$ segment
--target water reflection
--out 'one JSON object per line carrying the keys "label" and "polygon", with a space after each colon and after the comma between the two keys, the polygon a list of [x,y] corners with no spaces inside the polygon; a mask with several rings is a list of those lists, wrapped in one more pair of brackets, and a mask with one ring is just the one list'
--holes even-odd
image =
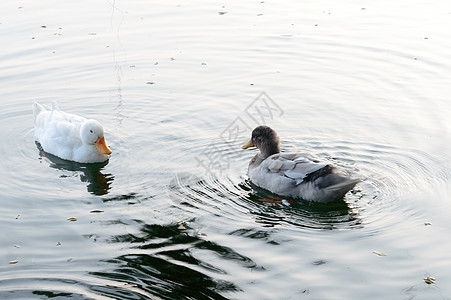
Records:
{"label": "water reflection", "polygon": [[249,258],[242,255],[229,248],[207,240],[201,235],[197,233],[186,224],[181,228],[179,224],[158,225],[154,224],[143,224],[138,234],[129,234],[114,236],[109,239],[109,243],[122,243],[130,245],[129,254],[120,256],[107,262],[115,265],[115,269],[101,272],[92,272],[91,274],[100,278],[123,282],[128,285],[132,285],[141,293],[145,293],[165,299],[226,299],[225,294],[239,292],[240,288],[230,281],[216,278],[228,273],[221,267],[213,264],[212,259],[204,259],[214,255],[221,261],[233,262],[243,267],[257,270],[264,270]]}
{"label": "water reflection", "polygon": [[320,203],[313,203],[299,200],[283,199],[265,190],[252,185],[247,179],[235,185],[229,178],[219,178],[214,175],[205,178],[187,173],[182,173],[176,175],[168,187],[171,199],[175,205],[186,211],[190,211],[197,215],[207,213],[226,219],[222,221],[232,223],[236,220],[246,219],[248,214],[252,214],[256,223],[264,227],[272,227],[284,224],[289,224],[299,229],[303,228],[322,229],[354,229],[363,227],[358,205],[358,191],[348,199],[326,204]]}
{"label": "water reflection", "polygon": [[111,174],[105,174],[100,171],[108,164],[108,161],[98,163],[84,164],[62,159],[44,151],[40,144],[36,142],[39,153],[41,159],[46,159],[50,162],[49,166],[56,169],[65,171],[76,172],[76,175],[61,175],[60,178],[79,176],[80,180],[87,183],[87,190],[92,194],[100,196],[108,194],[115,176]]}
{"label": "water reflection", "polygon": [[273,227],[285,223],[300,227],[315,229],[351,229],[362,228],[363,224],[358,207],[353,205],[351,201],[349,203],[343,199],[330,203],[321,203],[305,201],[298,199],[283,198],[268,191],[258,187],[253,184],[248,180],[238,184],[242,189],[248,192],[245,196],[247,202],[251,202],[256,204],[251,212],[255,217],[256,222],[266,227]]}

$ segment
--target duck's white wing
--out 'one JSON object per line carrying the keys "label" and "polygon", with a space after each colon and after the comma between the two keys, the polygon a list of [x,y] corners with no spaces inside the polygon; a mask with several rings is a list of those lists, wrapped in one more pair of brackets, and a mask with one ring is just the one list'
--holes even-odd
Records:
{"label": "duck's white wing", "polygon": [[54,102],[52,109],[48,110],[36,103],[34,106],[35,118],[35,138],[41,145],[45,151],[65,159],[71,159],[74,149],[82,144],[79,135],[79,129],[82,123],[85,119],[82,117],[66,113],[58,109],[57,105]]}
{"label": "duck's white wing", "polygon": [[278,173],[295,181],[297,185],[303,182],[304,178],[308,176],[308,175],[325,167],[329,164],[328,163],[322,162],[310,155],[306,153],[278,153],[280,154],[275,154],[269,157],[262,162],[261,167],[266,169],[270,172],[274,173]]}

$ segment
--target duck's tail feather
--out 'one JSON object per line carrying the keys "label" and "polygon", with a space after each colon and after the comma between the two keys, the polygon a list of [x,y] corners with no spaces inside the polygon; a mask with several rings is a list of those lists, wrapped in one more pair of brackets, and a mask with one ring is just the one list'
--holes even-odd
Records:
{"label": "duck's tail feather", "polygon": [[308,180],[314,182],[317,188],[324,191],[327,196],[336,199],[340,199],[358,183],[363,180],[356,178],[351,178],[339,173],[335,167],[329,165],[313,173],[308,175]]}
{"label": "duck's tail feather", "polygon": [[359,179],[353,178],[341,177],[343,181],[325,187],[323,188],[332,191],[336,192],[335,193],[344,195],[345,194],[354,187],[357,183],[361,182],[361,180]]}
{"label": "duck's tail feather", "polygon": [[60,110],[58,105],[56,101],[53,101],[52,104],[52,111],[58,110],[59,111]]}
{"label": "duck's tail feather", "polygon": [[36,102],[34,102],[33,105],[33,110],[34,120],[36,123],[36,119],[39,114],[44,111],[46,111],[46,110],[43,106]]}

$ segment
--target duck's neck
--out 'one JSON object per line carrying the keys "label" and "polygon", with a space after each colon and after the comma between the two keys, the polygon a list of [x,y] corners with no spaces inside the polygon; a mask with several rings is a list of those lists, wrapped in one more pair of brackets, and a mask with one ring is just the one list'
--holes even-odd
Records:
{"label": "duck's neck", "polygon": [[265,159],[270,156],[277,153],[280,153],[280,147],[278,143],[266,143],[268,144],[263,144],[259,147],[260,151],[260,155]]}

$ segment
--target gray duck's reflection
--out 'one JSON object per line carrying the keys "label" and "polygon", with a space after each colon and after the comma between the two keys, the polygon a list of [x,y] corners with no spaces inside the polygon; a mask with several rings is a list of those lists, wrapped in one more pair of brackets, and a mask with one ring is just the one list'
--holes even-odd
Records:
{"label": "gray duck's reflection", "polygon": [[154,224],[146,224],[140,220],[142,226],[138,233],[113,236],[109,239],[109,243],[121,243],[130,246],[129,253],[106,261],[109,266],[107,270],[89,273],[99,278],[113,279],[135,287],[133,291],[119,290],[117,294],[124,300],[124,292],[130,293],[126,299],[230,299],[226,295],[242,291],[236,284],[225,279],[216,279],[213,274],[225,276],[228,272],[204,258],[212,254],[230,263],[235,263],[239,266],[257,271],[264,271],[264,269],[249,258],[236,252],[230,248],[205,239],[185,223],[186,228],[181,230],[178,224],[171,223],[166,225]]}

